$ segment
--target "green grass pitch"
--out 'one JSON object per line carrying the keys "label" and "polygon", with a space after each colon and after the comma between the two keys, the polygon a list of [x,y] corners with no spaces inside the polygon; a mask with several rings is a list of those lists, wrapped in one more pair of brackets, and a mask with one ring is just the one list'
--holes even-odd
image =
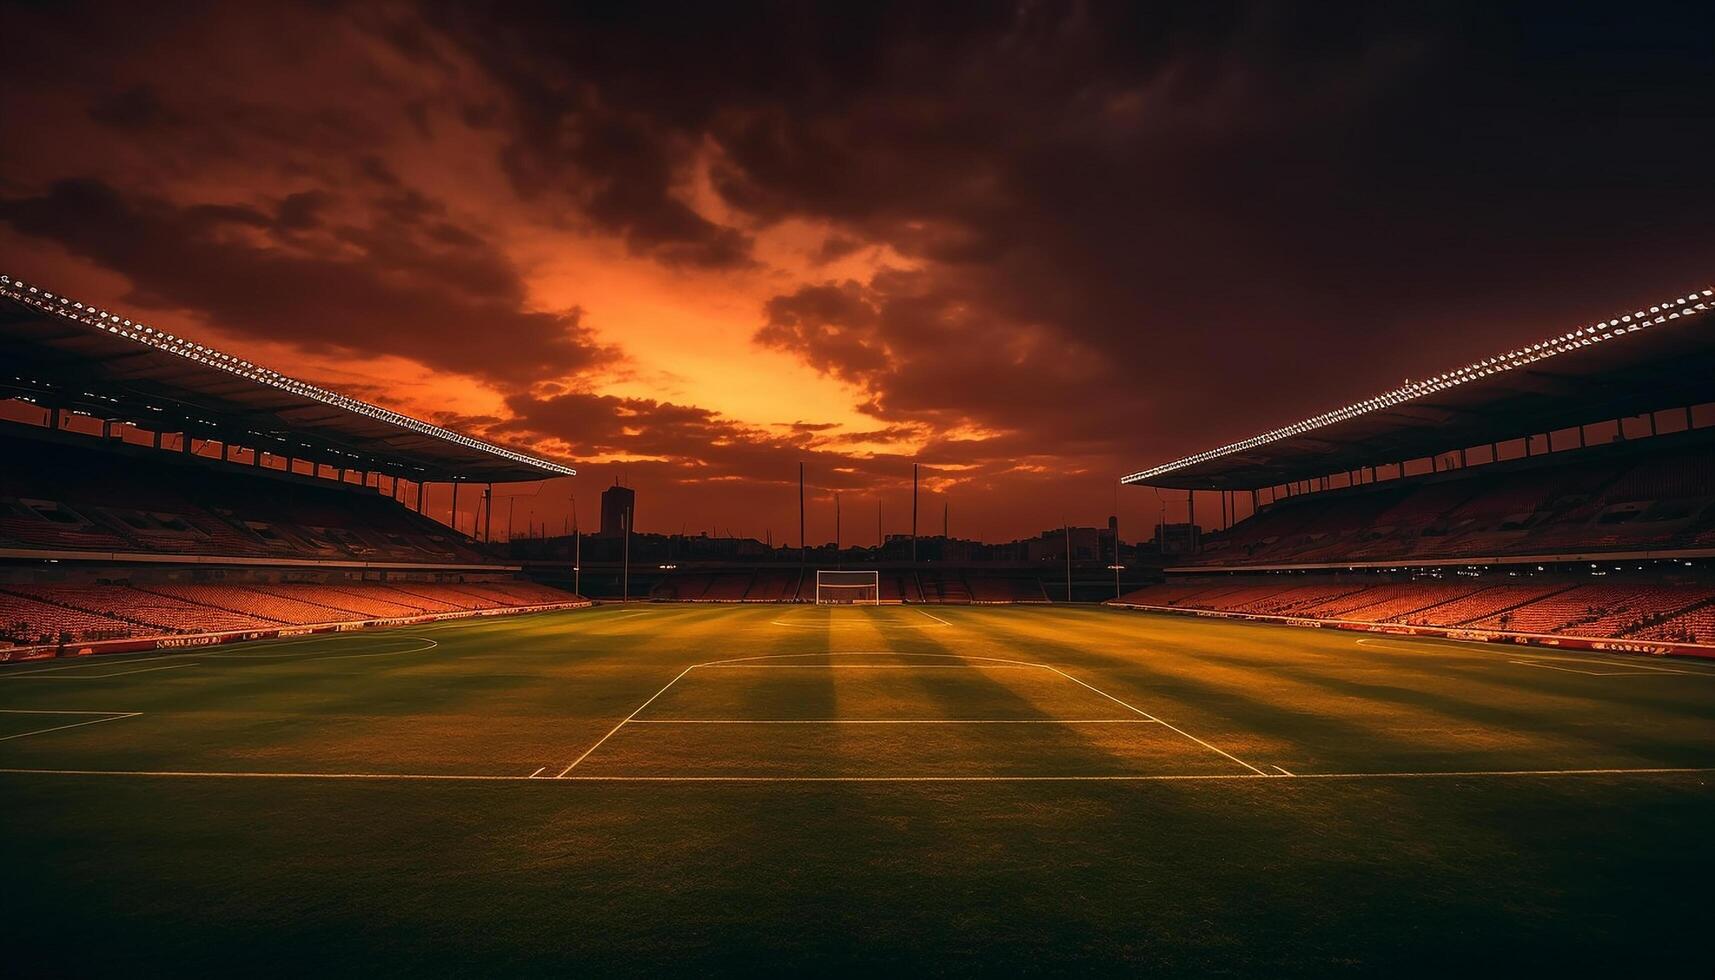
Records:
{"label": "green grass pitch", "polygon": [[29,663],[0,669],[0,937],[12,975],[206,972],[407,974],[765,972],[893,968],[919,972],[1141,972],[1302,975],[1626,969],[1708,976],[1715,959],[1705,926],[1715,901],[1715,664],[1373,636],[1084,608],[608,606],[592,610],[487,619],[143,656]]}

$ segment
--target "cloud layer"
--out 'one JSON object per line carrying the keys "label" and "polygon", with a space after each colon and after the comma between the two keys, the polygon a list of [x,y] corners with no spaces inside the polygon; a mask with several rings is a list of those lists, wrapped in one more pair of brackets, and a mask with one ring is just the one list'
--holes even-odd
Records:
{"label": "cloud layer", "polygon": [[[970,518],[961,530],[994,537],[1107,514],[1117,473],[1257,430],[1696,283],[1712,265],[1706,166],[1715,137],[1715,66],[1706,55],[1711,14],[1680,7],[1496,12],[1491,5],[1077,4],[637,5],[581,16],[560,6],[425,4],[376,7],[210,5],[144,13],[118,4],[21,9],[8,19],[33,40],[6,69],[0,107],[15,138],[0,150],[0,241],[12,269],[328,379],[363,385],[491,436],[539,446],[644,480],[663,530],[685,522],[787,526],[799,460],[824,492],[897,493],[915,457]],[[1158,504],[1139,495],[1121,505],[1152,521]]]}

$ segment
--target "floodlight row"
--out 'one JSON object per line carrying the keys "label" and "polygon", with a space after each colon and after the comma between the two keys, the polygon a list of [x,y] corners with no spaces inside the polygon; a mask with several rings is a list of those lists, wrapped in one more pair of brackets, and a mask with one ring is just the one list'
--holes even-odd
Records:
{"label": "floodlight row", "polygon": [[576,475],[575,469],[502,447],[292,378],[240,358],[95,307],[50,293],[10,276],[0,274],[0,295],[63,318],[91,326],[112,334],[282,391],[519,463],[560,475]]}
{"label": "floodlight row", "polygon": [[1703,289],[1619,317],[1572,330],[1560,336],[1509,351],[1423,381],[1410,382],[1389,392],[1237,442],[1124,476],[1120,483],[1142,483],[1152,478],[1235,453],[1243,452],[1381,409],[1388,408],[1476,380],[1516,369],[1568,352],[1604,342],[1671,321],[1708,312],[1715,290]]}

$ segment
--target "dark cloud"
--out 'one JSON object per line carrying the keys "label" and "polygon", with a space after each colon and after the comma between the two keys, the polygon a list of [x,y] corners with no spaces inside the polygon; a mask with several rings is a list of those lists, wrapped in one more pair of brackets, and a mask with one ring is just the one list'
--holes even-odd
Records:
{"label": "dark cloud", "polygon": [[[818,262],[882,244],[913,261],[924,283],[908,288],[834,282],[789,290],[767,306],[758,340],[865,387],[883,418],[958,417],[1007,428],[1029,425],[1019,409],[1047,413],[1038,437],[1063,435],[1066,416],[1032,395],[1060,396],[1075,374],[1100,397],[1117,449],[1156,454],[1270,424],[1700,281],[1714,256],[1702,162],[1715,147],[1715,61],[1707,57],[1710,12],[1663,4],[1621,9],[1336,3],[1300,7],[1263,1],[1225,4],[910,4],[627,7],[589,18],[548,6],[492,13],[433,6],[429,18],[478,57],[508,93],[520,123],[509,153],[522,189],[587,183],[591,212],[645,252],[704,246],[711,229],[680,214],[666,188],[701,153],[725,202],[761,226],[794,217],[833,223]],[[989,323],[1034,347],[1005,357],[969,339]]]}
{"label": "dark cloud", "polygon": [[1033,438],[1037,447],[1030,452],[1084,453],[1094,444],[1109,446],[1115,436],[1111,419],[1140,401],[1122,366],[1062,331],[1038,324],[1011,320],[971,286],[987,283],[920,271],[883,270],[866,283],[849,281],[806,286],[767,303],[765,324],[754,336],[758,343],[794,353],[817,369],[856,386],[868,395],[862,409],[876,418],[914,425],[926,432],[973,426],[990,431],[989,442],[1003,434]]}
{"label": "dark cloud", "polygon": [[[422,233],[410,222],[384,218],[368,225],[340,224],[325,240],[292,234],[310,227],[329,201],[313,192],[291,196],[268,207],[226,204],[178,205],[159,198],[126,194],[96,179],[66,179],[39,196],[0,199],[0,222],[127,277],[133,285],[126,302],[147,308],[187,310],[232,334],[294,344],[309,350],[404,356],[446,371],[474,375],[510,387],[587,370],[616,356],[593,340],[580,323],[580,311],[540,312],[526,308],[523,284],[511,262],[476,235],[442,222]],[[384,202],[378,210],[384,216],[396,212]]]}
{"label": "dark cloud", "polygon": [[821,486],[862,485],[877,478],[896,479],[901,468],[899,456],[850,456],[821,449],[817,427],[794,428],[784,433],[736,422],[706,409],[648,399],[569,391],[543,397],[521,393],[506,400],[513,417],[488,427],[489,434],[530,444],[543,440],[558,440],[576,457],[633,456],[671,465],[675,480],[682,482],[733,480],[784,482],[794,479],[799,461],[816,466]]}
{"label": "dark cloud", "polygon": [[87,112],[91,119],[120,130],[153,131],[180,125],[183,121],[181,116],[164,105],[153,88],[145,84],[137,84],[97,101]]}

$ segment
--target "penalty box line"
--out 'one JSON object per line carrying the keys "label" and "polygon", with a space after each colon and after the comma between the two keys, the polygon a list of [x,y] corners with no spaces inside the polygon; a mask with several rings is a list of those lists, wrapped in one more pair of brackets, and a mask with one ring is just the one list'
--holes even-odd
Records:
{"label": "penalty box line", "polygon": [[1143,718],[1093,719],[704,719],[662,718],[658,719],[633,719],[629,724],[636,725],[922,725],[1101,725],[1160,724],[1159,720]]}
{"label": "penalty box line", "polygon": [[[1238,782],[1276,778],[1270,775],[1246,772],[1219,774],[956,775],[952,774],[801,776],[771,775],[572,775],[559,780],[568,783],[1058,783]],[[512,774],[146,770],[114,770],[0,767],[0,775],[159,778],[505,783],[557,781],[553,778]],[[1449,779],[1662,776],[1715,774],[1715,767],[1642,767],[1532,770],[1481,770],[1297,773],[1295,780],[1332,782],[1378,780],[1428,780]]]}
{"label": "penalty box line", "polygon": [[[940,654],[887,653],[888,656],[957,659],[976,664],[996,664],[1038,668],[1050,671],[1126,709],[1142,719],[1158,724],[1250,771],[1255,776],[1269,778],[1293,778],[1283,770],[1270,773],[1142,709],[1079,679],[1052,665],[996,658]],[[809,654],[779,654],[736,658],[689,665],[653,694],[557,774],[554,778],[565,778],[581,763],[622,728],[636,720],[637,716],[693,670],[702,667],[712,667],[814,656]],[[874,652],[873,653],[829,654],[824,656],[875,656]],[[538,774],[527,778],[542,778]]]}

